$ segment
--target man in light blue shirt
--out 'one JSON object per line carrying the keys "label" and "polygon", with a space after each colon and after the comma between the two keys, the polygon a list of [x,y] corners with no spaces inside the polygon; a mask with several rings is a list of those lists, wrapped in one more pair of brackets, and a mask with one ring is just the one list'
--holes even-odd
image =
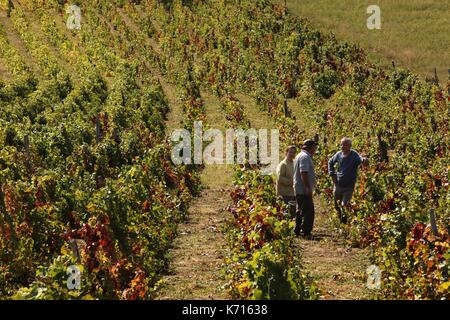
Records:
{"label": "man in light blue shirt", "polygon": [[[352,149],[352,141],[348,138],[343,138],[341,141],[341,151],[337,152],[328,162],[328,167],[329,175],[332,177],[334,185],[334,197],[335,207],[338,212],[341,222],[346,224],[347,219],[342,212],[341,206],[348,206],[353,194],[357,178],[358,169],[361,164],[367,167],[368,163],[367,158],[360,156],[356,151]],[[336,164],[337,166],[337,172],[336,169]]]}

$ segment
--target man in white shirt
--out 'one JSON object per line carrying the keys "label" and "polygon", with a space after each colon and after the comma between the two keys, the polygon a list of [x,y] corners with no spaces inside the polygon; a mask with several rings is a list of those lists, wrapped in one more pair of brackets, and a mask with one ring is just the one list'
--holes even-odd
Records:
{"label": "man in white shirt", "polygon": [[301,152],[299,153],[294,161],[294,187],[297,203],[295,234],[298,235],[302,232],[307,239],[312,239],[311,233],[313,228],[314,218],[314,212],[313,193],[316,183],[316,175],[312,158],[315,154],[318,146],[314,140],[309,139],[304,141]]}

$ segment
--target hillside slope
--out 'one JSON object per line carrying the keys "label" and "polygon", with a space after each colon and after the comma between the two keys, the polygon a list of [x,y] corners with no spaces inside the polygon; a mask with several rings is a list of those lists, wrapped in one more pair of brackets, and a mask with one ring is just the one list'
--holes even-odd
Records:
{"label": "hillside slope", "polygon": [[[10,17],[3,8],[0,12],[0,297],[27,299],[132,299],[177,298],[300,299],[332,298],[449,299],[449,145],[450,95],[437,83],[423,81],[420,77],[403,68],[385,69],[371,61],[361,48],[317,31],[310,23],[289,13],[283,6],[266,0],[161,1],[77,1],[81,9],[80,30],[68,28],[67,21],[77,17],[58,1],[14,0]],[[193,129],[194,122],[201,120],[207,128],[278,128],[281,148],[293,144],[299,146],[305,138],[315,137],[320,145],[315,161],[318,175],[316,239],[309,243],[292,235],[293,222],[284,215],[286,209],[275,195],[273,176],[259,175],[260,165],[209,166],[175,165],[171,160],[172,145],[168,140],[174,128]],[[333,208],[331,181],[327,174],[327,160],[337,149],[342,136],[352,137],[355,149],[370,158],[370,168],[361,171],[349,212],[349,225],[339,225]],[[370,264],[382,270],[381,287],[371,293],[365,289],[366,269]],[[219,287],[204,289],[214,283]]]}
{"label": "hillside slope", "polygon": [[[450,59],[450,40],[447,35],[446,25],[450,19],[450,3],[446,1],[419,0],[383,1],[372,2],[364,0],[346,0],[342,1],[324,0],[288,0],[287,5],[291,13],[310,19],[315,27],[326,33],[331,31],[340,39],[358,43],[364,48],[371,59],[387,68],[392,67],[392,60],[398,66],[412,70],[423,78],[433,78],[435,67],[440,83],[445,84],[447,80],[447,71]],[[372,15],[367,13],[367,8],[371,5],[377,5],[381,11],[381,30],[371,30],[367,28],[367,19]]]}

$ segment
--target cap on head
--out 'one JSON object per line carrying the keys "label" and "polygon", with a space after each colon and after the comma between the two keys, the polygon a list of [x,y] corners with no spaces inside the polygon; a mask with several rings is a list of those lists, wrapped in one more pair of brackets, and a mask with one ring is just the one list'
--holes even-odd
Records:
{"label": "cap on head", "polygon": [[308,148],[312,147],[317,146],[317,144],[314,140],[310,139],[308,139],[304,141],[303,144],[302,148]]}

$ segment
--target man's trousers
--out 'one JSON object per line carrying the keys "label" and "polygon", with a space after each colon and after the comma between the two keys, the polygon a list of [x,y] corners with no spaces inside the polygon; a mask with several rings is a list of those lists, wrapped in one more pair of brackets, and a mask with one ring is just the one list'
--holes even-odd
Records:
{"label": "man's trousers", "polygon": [[296,222],[295,233],[298,234],[302,231],[306,235],[311,234],[313,227],[315,210],[312,196],[308,196],[303,194],[297,194],[296,197],[297,205],[296,218]]}

